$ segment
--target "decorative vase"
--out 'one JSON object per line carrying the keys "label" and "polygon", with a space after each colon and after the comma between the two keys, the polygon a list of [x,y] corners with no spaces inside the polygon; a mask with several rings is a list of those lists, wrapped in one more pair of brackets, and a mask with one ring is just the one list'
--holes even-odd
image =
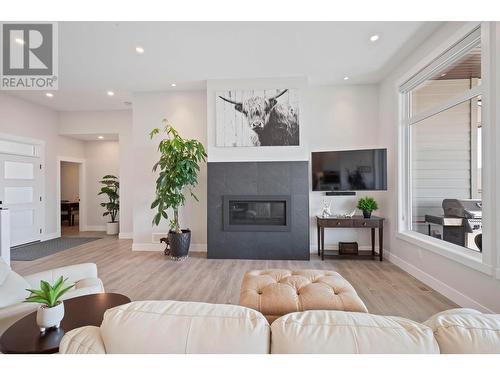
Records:
{"label": "decorative vase", "polygon": [[166,243],[166,247],[164,251],[164,254],[170,257],[172,260],[179,261],[185,260],[188,256],[189,246],[190,248],[191,230],[187,229],[182,231],[182,233],[177,233],[173,231],[169,231],[167,238],[163,238],[159,241]]}
{"label": "decorative vase", "polygon": [[37,312],[36,318],[36,322],[39,327],[41,332],[44,332],[48,328],[54,327],[59,328],[61,320],[63,319],[65,310],[64,309],[64,304],[61,300],[56,306],[50,308],[44,305],[39,306]]}
{"label": "decorative vase", "polygon": [[114,235],[118,234],[119,230],[119,223],[117,222],[108,222],[106,225],[106,231],[107,235]]}
{"label": "decorative vase", "polygon": [[365,219],[369,219],[371,216],[371,211],[363,211],[363,216]]}

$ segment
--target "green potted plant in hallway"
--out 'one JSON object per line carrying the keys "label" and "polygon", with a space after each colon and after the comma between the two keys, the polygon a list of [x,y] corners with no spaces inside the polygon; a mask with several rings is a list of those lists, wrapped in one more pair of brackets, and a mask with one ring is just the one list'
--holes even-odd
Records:
{"label": "green potted plant in hallway", "polygon": [[113,175],[105,175],[100,182],[103,185],[98,195],[103,195],[107,196],[107,202],[100,203],[100,206],[105,208],[105,213],[104,211],[103,216],[110,216],[111,221],[106,223],[106,233],[109,235],[114,235],[118,234],[119,230],[119,222],[117,221],[117,217],[119,210],[119,182],[117,177]]}
{"label": "green potted plant in hallway", "polygon": [[358,210],[359,208],[363,213],[363,217],[366,218],[370,218],[372,212],[378,209],[378,205],[374,198],[370,197],[366,197],[359,199],[357,206]]}
{"label": "green potted plant in hallway", "polygon": [[[194,139],[183,139],[167,120],[163,120],[164,126],[163,132],[165,136],[160,142],[158,148],[160,159],[153,167],[153,172],[159,172],[156,182],[155,198],[151,205],[151,209],[155,209],[156,213],[153,219],[153,224],[158,226],[162,219],[169,220],[169,234],[161,241],[168,243],[164,253],[175,260],[182,260],[188,257],[191,235],[190,229],[182,229],[179,220],[179,208],[185,205],[186,198],[185,194],[187,190],[190,196],[199,201],[192,190],[198,183],[199,164],[206,161],[207,154],[202,143]],[[150,134],[151,140],[162,131],[158,128],[154,128]],[[172,214],[167,211],[171,210]]]}

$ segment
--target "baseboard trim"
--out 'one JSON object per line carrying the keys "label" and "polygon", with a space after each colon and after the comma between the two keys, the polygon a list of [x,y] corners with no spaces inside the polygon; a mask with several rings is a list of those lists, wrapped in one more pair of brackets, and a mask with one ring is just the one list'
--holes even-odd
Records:
{"label": "baseboard trim", "polygon": [[104,225],[94,225],[90,226],[88,225],[83,228],[82,227],[82,231],[106,231],[106,226]]}
{"label": "baseboard trim", "polygon": [[133,233],[129,232],[120,232],[119,235],[119,239],[132,239],[133,237]]}
{"label": "baseboard trim", "polygon": [[[132,251],[163,251],[165,248],[165,244],[161,243],[157,244],[158,243],[138,243],[134,242],[132,245]],[[207,252],[207,245],[205,244],[191,244],[190,247],[190,251],[193,252]]]}
{"label": "baseboard trim", "polygon": [[59,233],[55,232],[54,233],[42,234],[41,238],[40,236],[40,241],[46,241],[57,238],[61,237]]}
{"label": "baseboard trim", "polygon": [[466,295],[453,288],[447,284],[429,274],[417,267],[409,263],[393,254],[389,254],[388,258],[391,262],[419,280],[443,295],[459,305],[459,306],[473,308],[486,313],[495,313],[493,311]]}

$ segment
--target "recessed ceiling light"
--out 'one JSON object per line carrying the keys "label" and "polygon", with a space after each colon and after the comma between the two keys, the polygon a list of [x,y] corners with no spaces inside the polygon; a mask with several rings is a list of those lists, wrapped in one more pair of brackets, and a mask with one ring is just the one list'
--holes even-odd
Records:
{"label": "recessed ceiling light", "polygon": [[143,50],[145,49],[139,46],[138,45],[135,49],[138,54],[142,54],[146,51]]}
{"label": "recessed ceiling light", "polygon": [[172,87],[176,87],[176,83],[172,83],[171,85]]}
{"label": "recessed ceiling light", "polygon": [[98,136],[97,138],[102,140],[103,139],[105,138],[102,136]]}
{"label": "recessed ceiling light", "polygon": [[107,91],[107,95],[110,96],[114,96],[115,95],[113,91]]}
{"label": "recessed ceiling light", "polygon": [[50,98],[52,98],[54,96],[53,93],[47,92],[45,95]]}
{"label": "recessed ceiling light", "polygon": [[24,40],[20,38],[17,38],[15,39],[16,43],[23,45],[25,44],[25,41]]}
{"label": "recessed ceiling light", "polygon": [[347,80],[349,80],[349,78],[350,77],[346,76],[342,79]]}
{"label": "recessed ceiling light", "polygon": [[373,42],[377,41],[379,39],[379,35],[373,35],[370,37],[370,41]]}

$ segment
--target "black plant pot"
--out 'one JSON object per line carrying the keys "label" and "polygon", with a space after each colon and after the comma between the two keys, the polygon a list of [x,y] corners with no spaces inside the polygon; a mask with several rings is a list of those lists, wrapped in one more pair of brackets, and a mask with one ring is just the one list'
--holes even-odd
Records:
{"label": "black plant pot", "polygon": [[165,242],[167,245],[164,254],[168,256],[173,260],[183,260],[187,258],[190,245],[191,233],[192,232],[188,229],[182,231],[182,233],[177,233],[170,230],[167,238],[162,238],[160,242]]}
{"label": "black plant pot", "polygon": [[371,211],[363,211],[363,216],[365,219],[369,219],[371,216]]}

